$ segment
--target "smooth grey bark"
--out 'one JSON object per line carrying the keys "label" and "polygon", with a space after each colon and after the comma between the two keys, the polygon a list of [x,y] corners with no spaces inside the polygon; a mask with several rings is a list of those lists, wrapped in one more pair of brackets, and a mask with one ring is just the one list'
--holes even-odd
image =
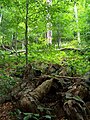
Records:
{"label": "smooth grey bark", "polygon": [[[51,45],[52,43],[52,32],[51,28],[52,24],[53,23],[49,22],[51,18],[49,11],[48,13],[48,8],[47,10],[47,27],[46,25],[47,29],[46,37],[47,41],[47,44]],[[52,5],[52,0],[46,0],[48,6]]]}
{"label": "smooth grey bark", "polygon": [[1,25],[2,17],[2,6],[0,6],[0,12],[1,10],[0,15],[0,23]]}
{"label": "smooth grey bark", "polygon": [[74,10],[76,22],[77,30],[77,36],[78,42],[80,45],[81,42],[80,37],[80,33],[78,23],[78,14],[76,2],[74,2]]}
{"label": "smooth grey bark", "polygon": [[0,15],[0,24],[2,20],[2,12]]}

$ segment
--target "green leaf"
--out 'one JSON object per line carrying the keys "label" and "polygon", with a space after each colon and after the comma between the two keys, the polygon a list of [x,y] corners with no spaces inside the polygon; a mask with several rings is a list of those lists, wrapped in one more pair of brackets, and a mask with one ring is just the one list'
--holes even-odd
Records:
{"label": "green leaf", "polygon": [[49,115],[45,115],[44,117],[51,120],[51,116]]}
{"label": "green leaf", "polygon": [[35,120],[39,120],[37,117],[33,116],[32,118]]}
{"label": "green leaf", "polygon": [[66,93],[66,99],[72,99],[72,94],[70,93]]}
{"label": "green leaf", "polygon": [[30,118],[30,116],[26,116],[25,115],[24,120],[29,120]]}
{"label": "green leaf", "polygon": [[73,99],[83,103],[85,102],[78,96],[74,96]]}
{"label": "green leaf", "polygon": [[39,117],[39,114],[32,114],[36,117]]}

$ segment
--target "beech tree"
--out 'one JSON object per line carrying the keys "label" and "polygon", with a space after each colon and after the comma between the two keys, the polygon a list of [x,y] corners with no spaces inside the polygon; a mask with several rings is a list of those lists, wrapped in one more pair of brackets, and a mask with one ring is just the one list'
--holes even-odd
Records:
{"label": "beech tree", "polygon": [[77,35],[78,43],[80,43],[80,35],[79,28],[78,23],[79,25],[78,20],[78,12],[76,2],[74,2],[74,7],[75,17],[77,29]]}
{"label": "beech tree", "polygon": [[52,29],[51,31],[52,23],[50,22],[51,20],[51,16],[49,12],[49,9],[52,4],[52,0],[46,0],[47,4],[47,18],[46,16],[47,22],[47,33],[46,34],[47,38],[47,42],[49,45],[52,44]]}

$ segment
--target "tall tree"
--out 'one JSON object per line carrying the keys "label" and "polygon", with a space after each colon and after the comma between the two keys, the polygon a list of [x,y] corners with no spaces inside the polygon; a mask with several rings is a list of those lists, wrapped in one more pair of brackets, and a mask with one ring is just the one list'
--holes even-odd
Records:
{"label": "tall tree", "polygon": [[74,7],[75,17],[77,29],[77,36],[78,42],[80,45],[80,33],[78,23],[79,25],[78,20],[78,12],[76,2],[74,2]]}
{"label": "tall tree", "polygon": [[0,6],[0,24],[2,20],[2,6]]}
{"label": "tall tree", "polygon": [[49,8],[52,4],[52,0],[46,0],[47,4],[47,31],[46,35],[47,37],[47,42],[50,46],[52,43],[52,33],[51,26],[52,28],[52,23],[50,22],[51,16],[49,12]]}
{"label": "tall tree", "polygon": [[25,32],[25,36],[26,44],[25,42],[26,52],[26,66],[28,63],[28,10],[29,4],[29,0],[26,0],[26,17],[25,24],[26,28]]}

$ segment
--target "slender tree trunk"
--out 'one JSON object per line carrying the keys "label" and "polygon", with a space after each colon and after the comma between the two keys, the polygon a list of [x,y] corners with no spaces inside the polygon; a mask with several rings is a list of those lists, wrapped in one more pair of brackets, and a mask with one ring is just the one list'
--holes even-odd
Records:
{"label": "slender tree trunk", "polygon": [[[2,28],[2,6],[0,6],[0,12],[1,10],[0,17],[0,25]],[[3,36],[0,36],[0,40],[1,38],[0,43],[3,44]],[[1,31],[2,33],[2,30]]]}
{"label": "slender tree trunk", "polygon": [[61,38],[59,37],[57,41],[58,43],[58,48],[61,48]]}
{"label": "slender tree trunk", "polygon": [[57,24],[57,40],[58,48],[62,47],[61,46],[61,39],[60,26],[58,22]]}
{"label": "slender tree trunk", "polygon": [[0,24],[2,20],[2,12],[0,15]]}
{"label": "slender tree trunk", "polygon": [[[50,21],[51,17],[49,11],[47,14],[47,33],[46,34],[47,42],[50,46],[52,43],[52,32],[51,27],[52,25]],[[52,0],[46,0],[46,1],[49,7],[52,3]],[[47,11],[48,11],[48,10],[47,9]]]}
{"label": "slender tree trunk", "polygon": [[25,42],[26,52],[26,66],[28,63],[28,12],[29,0],[26,0],[26,15],[25,26],[26,28],[25,32],[25,36],[26,44]]}
{"label": "slender tree trunk", "polygon": [[2,17],[2,6],[0,6],[1,13],[0,14],[0,23],[1,25]]}
{"label": "slender tree trunk", "polygon": [[21,45],[22,43],[22,50],[26,49],[25,48],[24,41],[22,41]]}
{"label": "slender tree trunk", "polygon": [[16,35],[15,31],[12,35],[12,48],[15,49],[16,45]]}
{"label": "slender tree trunk", "polygon": [[77,37],[79,45],[81,42],[80,37],[80,33],[78,23],[78,13],[77,9],[76,2],[74,2],[74,9],[76,22],[77,28]]}
{"label": "slender tree trunk", "polygon": [[13,49],[16,54],[17,57],[17,32],[14,32],[12,35],[12,44],[11,48]]}
{"label": "slender tree trunk", "polygon": [[15,45],[16,57],[17,55],[17,49],[18,51],[17,41],[18,37],[17,39],[17,31],[16,33],[16,37],[15,44],[17,45]]}

